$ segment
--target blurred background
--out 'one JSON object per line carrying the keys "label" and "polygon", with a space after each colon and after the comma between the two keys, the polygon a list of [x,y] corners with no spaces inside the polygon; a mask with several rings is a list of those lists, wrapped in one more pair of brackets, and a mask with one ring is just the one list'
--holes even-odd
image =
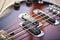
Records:
{"label": "blurred background", "polygon": [[[16,0],[0,0],[0,10],[3,5],[4,4],[4,7],[3,8],[10,3],[16,1]],[[60,6],[59,4],[60,4],[60,0],[44,0],[45,1],[51,2]],[[6,1],[6,2],[5,1]],[[5,3],[4,3],[5,2]]]}

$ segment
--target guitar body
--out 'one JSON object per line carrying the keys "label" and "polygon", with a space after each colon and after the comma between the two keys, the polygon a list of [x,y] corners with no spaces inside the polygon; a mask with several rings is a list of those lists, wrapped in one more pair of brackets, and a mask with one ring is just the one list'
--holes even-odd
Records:
{"label": "guitar body", "polygon": [[[23,3],[20,5],[21,6],[19,10],[16,10],[13,7],[10,6],[9,8],[7,9],[8,11],[6,12],[7,15],[2,18],[0,18],[0,30],[3,30],[9,33],[15,31],[15,34],[18,34],[17,36],[14,37],[14,40],[60,40],[60,31],[59,30],[60,30],[60,24],[59,25],[56,25],[57,26],[53,25],[47,22],[40,17],[38,15],[35,14],[34,16],[33,16],[34,13],[33,12],[34,9],[39,9],[45,12],[45,13],[57,19],[60,22],[60,17],[52,13],[52,12],[49,11],[47,8],[49,7],[49,5],[56,5],[51,3],[47,2],[44,1],[44,3],[43,4],[37,4],[37,3],[35,3],[32,6],[29,7],[27,6],[27,7],[25,3]],[[37,15],[38,17],[36,19],[40,19],[40,20],[38,20],[40,22],[44,24],[40,29],[44,31],[45,34],[44,35],[43,37],[35,37],[21,27],[19,26],[19,23],[21,23],[21,19],[18,18],[18,17],[21,13],[28,13],[28,14],[31,14],[31,16],[35,18]],[[18,34],[19,32],[20,34]],[[11,7],[11,8],[10,7]],[[9,10],[8,9],[9,9]],[[17,29],[18,29],[18,30]],[[17,30],[17,31],[16,30]]]}

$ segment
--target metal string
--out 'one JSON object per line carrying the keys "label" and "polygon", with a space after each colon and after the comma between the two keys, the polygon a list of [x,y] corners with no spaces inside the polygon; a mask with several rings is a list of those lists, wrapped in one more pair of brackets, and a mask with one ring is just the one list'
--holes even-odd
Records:
{"label": "metal string", "polygon": [[[28,30],[35,27],[36,26],[32,27],[31,27],[27,29],[23,30],[24,31]],[[15,37],[13,36],[8,38],[8,39],[13,38],[11,37]],[[17,34],[15,34],[15,36],[19,34],[21,33],[21,32]],[[46,19],[45,21],[49,19],[50,18]],[[55,17],[55,16],[54,15],[54,17]],[[39,19],[38,18],[38,20],[39,20]]]}

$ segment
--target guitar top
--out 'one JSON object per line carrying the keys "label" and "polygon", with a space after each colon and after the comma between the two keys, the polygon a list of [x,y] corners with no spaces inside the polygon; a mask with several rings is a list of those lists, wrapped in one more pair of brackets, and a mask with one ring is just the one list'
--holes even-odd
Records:
{"label": "guitar top", "polygon": [[21,2],[16,2],[8,7],[4,10],[1,12],[0,13],[2,13],[0,17],[0,40],[60,40],[60,30],[59,32],[60,28],[60,7],[58,5],[52,4],[52,3],[40,0],[30,0],[24,1],[24,0]]}

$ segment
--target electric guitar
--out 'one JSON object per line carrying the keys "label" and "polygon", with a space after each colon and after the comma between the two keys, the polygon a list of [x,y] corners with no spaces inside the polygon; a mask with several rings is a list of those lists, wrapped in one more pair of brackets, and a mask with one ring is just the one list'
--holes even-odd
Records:
{"label": "electric guitar", "polygon": [[0,12],[0,40],[60,40],[60,34],[59,36],[60,32],[59,30],[60,28],[60,7],[59,6],[52,3],[41,0],[20,0],[15,2],[14,2],[10,4]]}

